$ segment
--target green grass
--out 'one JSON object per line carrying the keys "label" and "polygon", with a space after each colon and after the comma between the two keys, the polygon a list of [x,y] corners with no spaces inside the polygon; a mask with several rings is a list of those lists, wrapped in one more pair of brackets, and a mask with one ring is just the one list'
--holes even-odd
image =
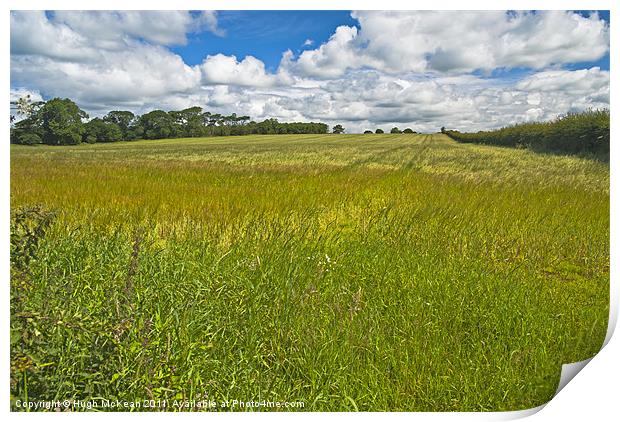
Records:
{"label": "green grass", "polygon": [[443,135],[280,135],[150,141],[58,147],[11,146],[11,209],[37,204],[57,214],[25,268],[13,267],[11,290],[11,401],[30,399],[182,399],[304,401],[304,410],[444,411],[517,410],[548,402],[558,385],[561,364],[591,357],[601,348],[607,326],[609,291],[609,165],[593,160],[455,142]]}

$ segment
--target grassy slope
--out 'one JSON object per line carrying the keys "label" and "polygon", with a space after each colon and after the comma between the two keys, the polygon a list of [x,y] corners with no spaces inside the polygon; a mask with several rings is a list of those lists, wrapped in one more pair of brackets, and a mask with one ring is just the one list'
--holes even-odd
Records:
{"label": "grassy slope", "polygon": [[46,237],[28,275],[12,280],[12,398],[181,398],[303,400],[307,410],[501,410],[533,407],[548,400],[558,384],[560,363],[584,359],[598,352],[606,331],[609,276],[609,166],[573,157],[538,155],[528,151],[456,143],[441,135],[289,135],[155,141],[63,147],[11,147],[11,207],[40,203],[59,212],[58,221]]}

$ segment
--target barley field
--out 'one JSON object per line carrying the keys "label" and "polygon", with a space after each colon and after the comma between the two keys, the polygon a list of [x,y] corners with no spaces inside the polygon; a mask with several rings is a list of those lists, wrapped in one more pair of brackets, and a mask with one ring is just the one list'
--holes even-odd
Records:
{"label": "barley field", "polygon": [[557,388],[561,364],[590,358],[601,348],[607,326],[609,294],[609,164],[579,157],[538,154],[532,151],[454,142],[445,135],[275,135],[159,140],[56,147],[11,145],[11,404],[19,400],[89,400],[166,401],[168,410],[187,410],[174,404],[198,400],[303,402],[303,408],[269,408],[217,407],[212,410],[393,411],[474,411],[526,409],[548,402]]}

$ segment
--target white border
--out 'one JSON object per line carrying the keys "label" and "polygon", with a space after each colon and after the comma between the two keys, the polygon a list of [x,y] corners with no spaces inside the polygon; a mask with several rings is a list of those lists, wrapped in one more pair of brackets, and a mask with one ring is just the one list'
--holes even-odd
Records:
{"label": "white border", "polygon": [[[446,9],[459,10],[548,9],[569,10],[611,10],[611,100],[611,104],[617,104],[616,75],[620,65],[617,52],[613,47],[618,45],[615,24],[617,2],[596,0],[592,1],[557,0],[537,1],[471,0],[463,3],[455,0],[413,1],[384,0],[380,2],[367,0],[345,0],[336,2],[325,0],[299,0],[294,2],[269,0],[261,1],[219,0],[207,1],[189,0],[140,2],[127,0],[95,0],[87,3],[75,0],[57,1],[27,0],[18,1],[11,0],[3,2],[5,9],[0,16],[0,26],[3,38],[2,70],[5,89],[5,108],[9,105],[10,72],[9,67],[9,10],[14,9],[50,10],[55,9],[105,9],[220,10],[254,10],[258,9],[305,10],[351,9],[436,10]],[[502,420],[522,417],[534,413],[530,418],[537,421],[558,420],[609,420],[611,415],[618,415],[620,407],[617,395],[620,370],[617,356],[620,356],[620,344],[616,336],[611,336],[617,320],[618,310],[618,226],[613,218],[611,224],[611,284],[610,323],[604,348],[562,391],[544,407],[523,412],[491,413],[416,413],[363,414],[359,415],[348,413],[320,414],[321,418],[333,419],[340,418],[355,420],[385,417],[396,420]],[[9,311],[9,200],[10,191],[9,178],[9,157],[10,153],[8,137],[9,127],[8,119],[4,119],[2,151],[0,155],[3,174],[0,183],[2,198],[7,199],[0,204],[0,219],[2,226],[2,241],[0,245],[0,260],[2,279],[1,298],[3,309],[2,337],[3,346],[0,353],[0,360],[3,364],[0,385],[0,397],[4,397],[0,405],[10,418],[23,419],[57,418],[83,420],[84,414],[30,414],[9,412],[9,335],[8,331]],[[193,414],[183,413],[179,417],[191,419],[215,418],[225,420],[249,417],[260,420],[288,420],[292,414],[267,413],[250,415],[242,414]],[[612,135],[612,163],[617,163],[619,150],[615,145],[619,140],[616,122],[620,121],[616,107],[611,107]],[[612,215],[618,215],[617,173],[612,164],[611,181],[611,205]],[[163,420],[171,414],[143,414],[115,414],[114,417]],[[294,414],[299,419],[313,419],[319,415],[315,413]],[[102,420],[110,415],[89,413],[88,417]]]}

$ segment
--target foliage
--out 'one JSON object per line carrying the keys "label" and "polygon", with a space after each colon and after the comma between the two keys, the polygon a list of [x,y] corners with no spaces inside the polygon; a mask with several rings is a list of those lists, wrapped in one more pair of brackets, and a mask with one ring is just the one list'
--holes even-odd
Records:
{"label": "foliage", "polygon": [[25,119],[12,125],[10,137],[11,143],[30,145],[44,143],[55,145],[63,145],[80,143],[111,142],[122,140],[179,138],[190,137],[244,135],[253,134],[323,134],[328,132],[328,127],[325,123],[305,122],[280,122],[276,119],[267,119],[261,122],[250,121],[250,116],[237,116],[236,112],[228,116],[204,111],[199,107],[192,107],[178,111],[154,110],[138,117],[131,112],[119,110],[111,111],[102,118],[95,118],[85,124],[81,121],[88,116],[70,100],[56,98],[45,103],[37,103],[32,108],[33,112]]}
{"label": "foliage", "polygon": [[[40,101],[33,101],[29,93],[27,95],[20,98],[16,101],[11,101],[11,108],[15,110],[18,115],[28,118],[34,114],[44,103]],[[11,123],[15,120],[15,116],[11,114]]]}
{"label": "foliage", "polygon": [[20,269],[26,268],[32,258],[36,258],[39,243],[54,220],[55,213],[45,210],[41,205],[30,207],[25,207],[17,209],[11,216],[11,264]]}
{"label": "foliage", "polygon": [[395,134],[403,133],[396,127],[393,127],[390,131],[390,133]]}
{"label": "foliage", "polygon": [[174,119],[172,115],[162,110],[154,110],[139,117],[138,122],[139,130],[142,134],[141,136],[146,139],[160,139],[172,137],[175,131],[173,127]]}
{"label": "foliage", "polygon": [[343,126],[339,124],[338,124],[334,126],[332,130],[332,133],[337,134],[341,134],[345,132],[345,130]]}
{"label": "foliage", "polygon": [[372,134],[374,133],[370,130],[366,130],[365,129],[364,134]]}
{"label": "foliage", "polygon": [[452,138],[460,142],[468,142],[522,148],[527,148],[537,151],[570,154],[589,154],[608,160],[610,144],[610,119],[609,110],[590,110],[580,113],[571,113],[548,122],[524,123],[491,131],[482,131],[474,133],[462,133],[455,130],[442,131]]}
{"label": "foliage", "polygon": [[83,140],[89,143],[118,141],[122,139],[123,133],[120,127],[115,123],[98,118],[94,118],[84,125],[84,129]]}
{"label": "foliage", "polygon": [[415,132],[410,128],[407,128],[405,129],[404,129],[402,133],[406,133],[410,134],[417,133]]}
{"label": "foliage", "polygon": [[82,120],[88,118],[88,115],[69,99],[65,99],[55,98],[45,103],[37,113],[37,119],[40,119],[43,130],[42,142],[47,144],[54,145],[67,145],[80,144],[84,130],[84,126]]}
{"label": "foliage", "polygon": [[33,145],[42,143],[43,139],[44,130],[38,115],[32,115],[14,124],[10,131],[10,139],[11,143],[27,145]]}
{"label": "foliage", "polygon": [[174,127],[173,131],[174,137],[196,137],[204,135],[203,128],[203,115],[202,108],[197,106],[178,111],[170,111],[169,113],[173,120]]}
{"label": "foliage", "polygon": [[122,111],[114,110],[116,111],[111,111],[103,117],[103,121],[107,123],[111,123],[116,125],[121,131],[121,139],[126,140],[136,139],[138,136],[134,129],[136,122],[136,117],[133,112],[127,111]]}
{"label": "foliage", "polygon": [[382,129],[378,128],[377,128],[375,132],[375,134],[383,134],[384,132]]}

